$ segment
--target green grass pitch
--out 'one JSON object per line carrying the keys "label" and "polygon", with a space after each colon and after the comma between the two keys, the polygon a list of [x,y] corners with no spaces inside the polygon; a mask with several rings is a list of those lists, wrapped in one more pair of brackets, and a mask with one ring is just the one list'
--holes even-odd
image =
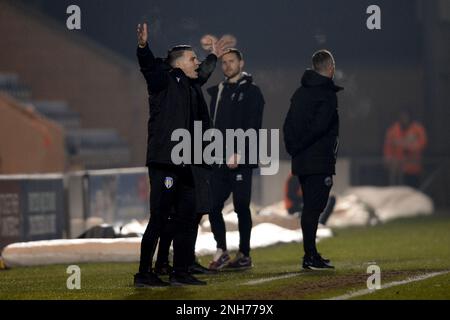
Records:
{"label": "green grass pitch", "polygon": [[[300,266],[302,251],[301,244],[296,243],[279,245],[252,251],[254,269],[243,272],[222,272],[216,275],[199,277],[209,282],[205,287],[179,287],[135,289],[132,285],[133,275],[138,267],[137,263],[81,264],[81,290],[67,290],[66,281],[69,276],[66,272],[67,265],[56,265],[40,267],[29,267],[0,270],[0,299],[178,299],[182,300],[201,299],[218,299],[275,300],[326,299],[331,298],[367,288],[367,267],[374,262],[381,268],[381,285],[434,272],[450,270],[450,217],[438,216],[398,220],[374,227],[352,228],[334,230],[335,237],[321,241],[318,246],[321,253],[332,260],[336,267],[336,271],[301,271]],[[450,272],[433,278],[383,289],[359,296],[354,299],[450,299]],[[206,256],[200,258],[201,263],[207,264],[212,257]]]}

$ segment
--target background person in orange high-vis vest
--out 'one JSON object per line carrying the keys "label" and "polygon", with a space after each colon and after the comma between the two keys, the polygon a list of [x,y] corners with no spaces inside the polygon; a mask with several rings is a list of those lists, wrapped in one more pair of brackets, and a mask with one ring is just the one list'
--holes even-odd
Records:
{"label": "background person in orange high-vis vest", "polygon": [[425,129],[420,123],[411,120],[411,114],[407,111],[402,111],[398,121],[393,124],[387,131],[384,146],[384,159],[389,171],[390,185],[404,184],[415,188],[419,187],[421,175],[423,171],[422,160],[423,152],[427,144],[427,138]]}

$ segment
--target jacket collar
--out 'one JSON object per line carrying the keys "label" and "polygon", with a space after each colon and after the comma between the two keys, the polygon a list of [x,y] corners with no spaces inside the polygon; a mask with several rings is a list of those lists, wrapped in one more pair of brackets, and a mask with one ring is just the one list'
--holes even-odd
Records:
{"label": "jacket collar", "polygon": [[187,80],[189,79],[181,69],[177,68],[173,68],[171,71],[171,73],[177,80],[179,83],[182,80]]}
{"label": "jacket collar", "polygon": [[[240,77],[238,81],[235,83],[239,86],[254,82],[253,81],[253,79],[252,75],[246,72],[242,72]],[[230,79],[226,78],[223,82],[225,83],[229,83],[228,80]]]}
{"label": "jacket collar", "polygon": [[[252,75],[246,72],[242,72],[240,79],[235,83],[239,86],[241,86],[248,85],[253,83],[253,79]],[[223,86],[224,84],[228,83],[228,79],[226,77],[224,80],[217,85],[211,87],[207,89],[207,91],[211,96],[215,95],[218,91],[219,90],[219,86]]]}
{"label": "jacket collar", "polygon": [[335,84],[333,80],[327,77],[321,75],[315,71],[310,69],[307,69],[304,74],[301,81],[302,86],[307,87],[326,87],[338,92],[344,89],[345,88],[335,85]]}

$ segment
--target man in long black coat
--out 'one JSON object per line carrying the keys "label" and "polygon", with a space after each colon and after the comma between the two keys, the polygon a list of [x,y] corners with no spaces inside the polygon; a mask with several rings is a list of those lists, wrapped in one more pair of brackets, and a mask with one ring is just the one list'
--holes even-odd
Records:
{"label": "man in long black coat", "polygon": [[315,53],[312,58],[313,70],[306,70],[301,81],[301,86],[294,94],[291,100],[291,106],[286,118],[283,129],[286,148],[292,159],[292,173],[297,176],[302,187],[304,204],[301,222],[305,255],[303,259],[303,269],[323,269],[334,268],[328,259],[321,257],[316,248],[316,236],[319,218],[326,206],[331,188],[333,184],[333,175],[335,175],[335,167],[339,142],[339,123],[337,93],[343,89],[335,85],[333,81],[335,70],[335,62],[331,52],[322,50]]}
{"label": "man in long black coat", "polygon": [[178,129],[186,129],[193,138],[194,121],[201,121],[204,130],[208,130],[210,121],[207,106],[200,87],[205,84],[215,67],[221,49],[213,45],[211,54],[200,64],[194,51],[190,46],[176,46],[170,50],[166,59],[155,58],[148,45],[147,24],[138,25],[138,42],[137,55],[142,73],[146,81],[149,95],[150,115],[148,123],[147,164],[149,171],[151,191],[150,198],[150,220],[142,239],[139,271],[133,279],[136,287],[155,286],[165,286],[169,284],[161,280],[152,270],[152,262],[159,239],[163,231],[170,229],[173,236],[174,256],[174,268],[170,276],[171,285],[202,285],[207,284],[189,273],[189,267],[193,254],[193,244],[198,227],[196,223],[198,199],[204,199],[208,196],[195,194],[200,188],[195,188],[197,170],[193,170],[193,161],[179,164],[172,160],[172,150],[179,143],[172,140],[172,133]]}

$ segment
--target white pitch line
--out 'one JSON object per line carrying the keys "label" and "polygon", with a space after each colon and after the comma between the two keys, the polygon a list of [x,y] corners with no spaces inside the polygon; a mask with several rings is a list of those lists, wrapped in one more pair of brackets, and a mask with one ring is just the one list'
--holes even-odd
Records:
{"label": "white pitch line", "polygon": [[[435,272],[422,275],[406,279],[401,281],[397,281],[391,282],[381,286],[380,290],[383,289],[406,284],[410,283],[424,280],[441,275],[445,274],[450,273],[450,270],[446,270],[448,271]],[[364,289],[358,291],[352,292],[339,296],[331,298],[324,300],[345,300],[364,295],[375,293],[379,290]]]}
{"label": "white pitch line", "polygon": [[299,273],[294,273],[290,274],[287,274],[282,276],[266,278],[256,280],[252,280],[242,284],[243,285],[255,285],[272,281],[289,278],[294,277],[300,275]]}

